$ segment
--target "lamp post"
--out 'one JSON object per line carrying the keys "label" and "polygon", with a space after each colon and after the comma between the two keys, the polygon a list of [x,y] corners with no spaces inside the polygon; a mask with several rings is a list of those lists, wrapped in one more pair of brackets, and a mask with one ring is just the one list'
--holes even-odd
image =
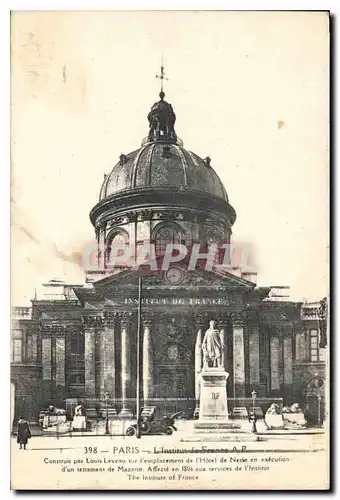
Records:
{"label": "lamp post", "polygon": [[109,435],[109,427],[108,412],[108,408],[109,394],[107,391],[104,393],[104,397],[106,408],[106,413],[105,430],[105,434],[108,435]]}
{"label": "lamp post", "polygon": [[251,432],[256,434],[257,432],[256,423],[255,406],[257,393],[254,389],[251,393],[252,401],[252,406],[251,421],[252,425]]}
{"label": "lamp post", "polygon": [[321,400],[322,398],[320,393],[317,394],[318,404],[318,426],[320,429],[321,425]]}
{"label": "lamp post", "polygon": [[142,367],[142,349],[141,326],[142,298],[142,276],[139,276],[138,291],[138,300],[137,323],[137,369],[136,392],[136,415],[137,419],[136,432],[136,436],[139,440],[141,437],[141,383],[142,375],[141,371]]}

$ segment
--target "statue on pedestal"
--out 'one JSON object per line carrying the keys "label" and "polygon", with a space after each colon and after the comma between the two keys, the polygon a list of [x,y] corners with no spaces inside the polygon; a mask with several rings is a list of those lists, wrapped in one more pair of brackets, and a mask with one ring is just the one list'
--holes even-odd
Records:
{"label": "statue on pedestal", "polygon": [[75,407],[73,420],[72,423],[72,430],[77,431],[85,431],[87,427],[86,411],[85,410],[84,406],[80,404]]}
{"label": "statue on pedestal", "polygon": [[285,422],[285,426],[288,428],[303,428],[307,426],[307,421],[303,412],[298,403],[294,403],[289,407],[284,407],[282,411],[283,415],[283,418]]}
{"label": "statue on pedestal", "polygon": [[79,416],[86,416],[86,414],[84,406],[80,404],[75,407],[74,413],[74,417]]}
{"label": "statue on pedestal", "polygon": [[266,412],[265,417],[265,422],[267,429],[282,429],[284,424],[282,415],[280,410],[280,406],[273,402]]}
{"label": "statue on pedestal", "polygon": [[55,407],[54,405],[50,405],[48,408],[48,411],[49,415],[58,416],[62,416],[66,414],[66,411],[64,409]]}
{"label": "statue on pedestal", "polygon": [[203,340],[202,344],[203,360],[203,368],[211,367],[224,369],[224,364],[223,360],[224,356],[224,341],[219,330],[215,326],[216,323],[215,320],[209,320],[209,327],[206,331]]}

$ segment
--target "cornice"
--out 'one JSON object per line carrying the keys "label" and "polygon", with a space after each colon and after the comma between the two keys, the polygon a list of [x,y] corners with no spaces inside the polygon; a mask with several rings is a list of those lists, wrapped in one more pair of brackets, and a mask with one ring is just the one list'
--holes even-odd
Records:
{"label": "cornice", "polygon": [[171,187],[160,187],[138,188],[128,190],[112,195],[96,204],[90,212],[90,219],[93,225],[97,226],[108,213],[117,214],[121,211],[131,209],[136,210],[143,209],[149,210],[158,205],[165,206],[169,203],[173,206],[178,206],[179,210],[189,209],[192,210],[198,210],[206,206],[210,213],[215,213],[224,220],[229,221],[232,226],[236,219],[236,213],[232,206],[224,199],[203,191],[191,189],[187,187],[183,188]]}

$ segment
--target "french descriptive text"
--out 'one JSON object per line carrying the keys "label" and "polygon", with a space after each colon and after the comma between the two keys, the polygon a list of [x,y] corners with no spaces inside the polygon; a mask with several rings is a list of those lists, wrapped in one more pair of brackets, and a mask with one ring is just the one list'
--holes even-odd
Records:
{"label": "french descriptive text", "polygon": [[96,455],[73,458],[61,459],[44,458],[44,464],[51,466],[58,466],[61,473],[112,473],[118,475],[120,480],[135,481],[197,481],[206,475],[212,475],[221,473],[242,472],[268,472],[273,465],[285,462],[289,462],[289,458],[283,455],[274,456],[269,454],[258,456],[245,455],[241,453],[219,453],[213,456],[206,456],[199,454],[190,453],[190,456],[173,457],[149,456],[148,451],[137,456],[109,456],[109,450],[104,450],[105,456],[99,456],[102,452],[94,451]]}

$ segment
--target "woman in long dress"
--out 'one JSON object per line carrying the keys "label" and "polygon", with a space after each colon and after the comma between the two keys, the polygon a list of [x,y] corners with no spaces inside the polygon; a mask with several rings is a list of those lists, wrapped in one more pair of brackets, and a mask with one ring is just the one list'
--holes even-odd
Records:
{"label": "woman in long dress", "polygon": [[27,443],[29,438],[31,438],[31,433],[28,422],[22,417],[19,417],[18,423],[17,436],[17,442],[20,446],[20,449],[22,449],[26,450]]}

